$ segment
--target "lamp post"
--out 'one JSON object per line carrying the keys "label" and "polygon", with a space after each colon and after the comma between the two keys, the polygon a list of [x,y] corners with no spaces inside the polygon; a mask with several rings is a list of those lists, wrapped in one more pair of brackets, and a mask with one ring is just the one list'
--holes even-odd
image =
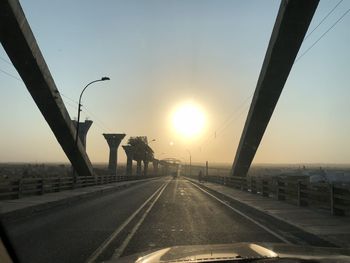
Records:
{"label": "lamp post", "polygon": [[87,87],[92,84],[96,82],[111,80],[110,79],[109,77],[102,77],[101,79],[95,80],[87,84],[82,91],[79,98],[78,112],[78,116],[76,130],[75,144],[77,145],[78,143],[79,128],[80,120],[81,105],[82,107],[81,102],[82,96]]}
{"label": "lamp post", "polygon": [[190,178],[191,176],[191,154],[190,150],[186,149],[189,154],[190,158],[190,162],[189,173]]}

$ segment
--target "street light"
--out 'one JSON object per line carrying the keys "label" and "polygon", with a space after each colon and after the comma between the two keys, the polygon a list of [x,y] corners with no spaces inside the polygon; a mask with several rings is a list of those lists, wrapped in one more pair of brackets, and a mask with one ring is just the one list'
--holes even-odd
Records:
{"label": "street light", "polygon": [[189,173],[190,178],[191,176],[191,154],[190,150],[186,149],[189,154],[190,158],[190,162]]}
{"label": "street light", "polygon": [[102,77],[101,79],[95,80],[87,84],[82,91],[79,98],[78,113],[78,118],[77,122],[76,131],[75,143],[77,146],[78,142],[79,127],[80,121],[80,119],[81,105],[82,107],[81,102],[82,96],[87,87],[92,84],[96,82],[111,80],[110,79],[109,77]]}

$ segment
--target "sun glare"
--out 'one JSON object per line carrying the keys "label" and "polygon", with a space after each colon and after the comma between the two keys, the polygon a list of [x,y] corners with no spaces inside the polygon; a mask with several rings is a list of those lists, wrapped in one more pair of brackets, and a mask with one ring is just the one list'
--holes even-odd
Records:
{"label": "sun glare", "polygon": [[175,128],[176,132],[183,136],[188,138],[196,136],[200,134],[204,127],[205,123],[205,116],[201,108],[193,103],[186,103],[179,106],[175,111],[172,118],[173,124],[174,129]]}

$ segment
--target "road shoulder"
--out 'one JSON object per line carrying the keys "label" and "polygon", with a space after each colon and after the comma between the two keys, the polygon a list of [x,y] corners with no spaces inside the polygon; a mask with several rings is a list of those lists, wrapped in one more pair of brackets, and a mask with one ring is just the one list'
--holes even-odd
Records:
{"label": "road shoulder", "polygon": [[295,227],[340,247],[346,248],[350,248],[350,217],[343,217],[333,216],[324,212],[296,206],[291,204],[243,191],[222,185],[207,182],[203,183],[200,183],[196,180],[189,178],[185,178],[198,185],[227,197],[235,201],[255,209],[276,219],[289,224]]}

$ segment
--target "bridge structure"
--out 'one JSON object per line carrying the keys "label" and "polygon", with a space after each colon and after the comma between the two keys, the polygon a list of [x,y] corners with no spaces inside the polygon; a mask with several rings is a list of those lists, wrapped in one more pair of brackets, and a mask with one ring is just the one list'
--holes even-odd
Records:
{"label": "bridge structure", "polygon": [[[286,81],[302,42],[318,4],[318,0],[308,1],[282,1],[265,57],[249,112],[235,157],[232,169],[232,176],[245,176],[251,164]],[[70,119],[61,97],[39,48],[21,7],[18,1],[2,1],[1,6],[1,31],[0,40],[5,50],[24,82],[26,86],[74,168],[81,175],[93,176],[93,172],[91,163],[87,155],[81,139],[75,146],[74,142],[75,126]],[[109,168],[115,170],[113,165],[116,154],[111,147],[110,152]]]}
{"label": "bridge structure", "polygon": [[262,67],[252,101],[232,166],[232,176],[246,176],[263,136],[274,110],[294,62],[318,4],[318,0],[313,0],[309,1],[282,1],[278,13]]}
{"label": "bridge structure", "polygon": [[[318,3],[318,0],[282,0],[252,102],[232,168],[230,176],[208,176],[209,182],[202,184],[191,178],[170,179],[166,176],[141,180],[139,176],[132,178],[138,182],[125,183],[126,177],[116,181],[117,176],[106,176],[94,177],[92,167],[81,140],[75,145],[75,127],[70,118],[20,5],[17,0],[0,0],[0,40],[13,64],[16,68],[41,112],[76,171],[82,176],[81,188],[75,188],[71,182],[50,179],[47,183],[41,177],[32,188],[26,188],[26,181],[20,181],[13,191],[19,195],[35,192],[35,196],[23,196],[15,202],[11,200],[0,201],[0,220],[8,223],[7,228],[13,247],[22,261],[43,262],[99,262],[126,256],[139,252],[188,243],[200,245],[218,243],[244,242],[251,244],[255,242],[293,244],[305,250],[306,245],[329,247],[343,246],[350,249],[350,233],[349,220],[287,204],[278,200],[271,201],[268,197],[276,195],[263,180],[259,183],[250,181],[245,177],[270,119]],[[305,194],[317,194],[319,189],[305,189],[303,184],[298,185],[297,192],[290,193],[290,181],[276,187],[278,199],[289,198],[297,193],[300,204],[306,201]],[[332,207],[339,210],[346,205],[339,202],[344,189],[330,188],[334,203]],[[123,136],[119,134],[112,145],[110,158],[111,170],[116,168],[116,151]],[[176,159],[154,160],[153,165],[167,167],[177,167],[182,163]],[[39,195],[50,189],[44,199]],[[130,149],[123,147],[132,160],[132,152],[128,154]],[[252,195],[254,191],[265,196]],[[109,136],[105,136],[109,145]]]}

